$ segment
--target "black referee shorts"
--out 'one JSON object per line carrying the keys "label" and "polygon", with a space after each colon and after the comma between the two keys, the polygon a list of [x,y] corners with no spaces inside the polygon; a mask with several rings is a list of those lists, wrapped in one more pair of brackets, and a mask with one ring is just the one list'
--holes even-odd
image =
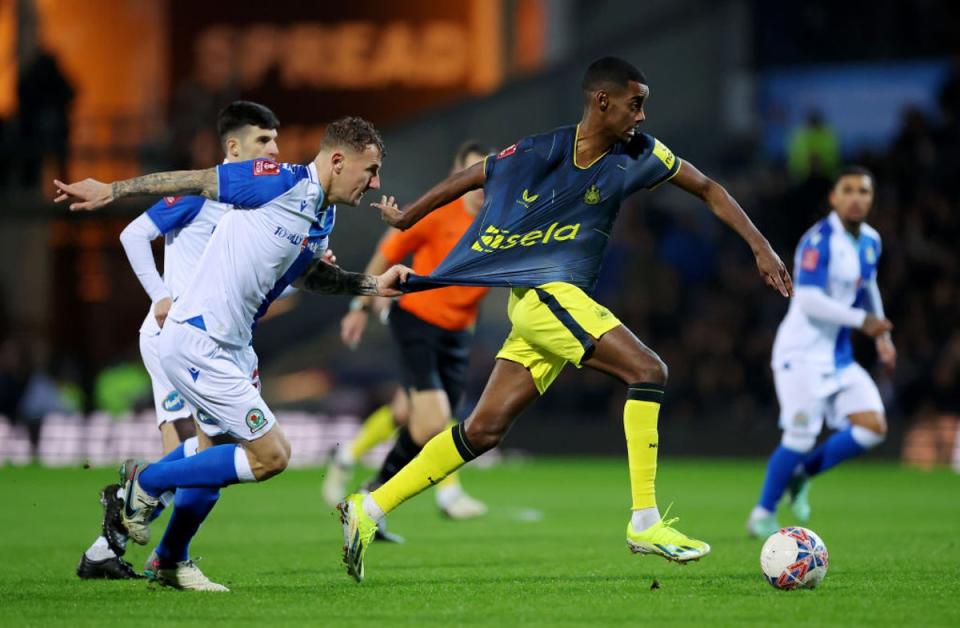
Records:
{"label": "black referee shorts", "polygon": [[390,310],[389,323],[394,338],[399,348],[405,387],[417,390],[445,390],[452,412],[456,410],[465,389],[471,344],[473,337],[473,330],[450,331],[427,322],[395,304]]}

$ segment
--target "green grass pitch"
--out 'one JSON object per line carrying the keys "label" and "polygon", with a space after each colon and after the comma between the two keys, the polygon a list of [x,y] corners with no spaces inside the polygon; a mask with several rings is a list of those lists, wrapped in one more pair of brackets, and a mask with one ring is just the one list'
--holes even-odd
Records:
{"label": "green grass pitch", "polygon": [[[319,499],[320,470],[293,470],[261,486],[230,487],[191,548],[207,575],[233,589],[230,594],[202,594],[150,588],[143,582],[81,582],[73,572],[81,553],[94,538],[100,514],[96,491],[115,476],[112,470],[0,468],[0,556],[0,626],[257,625],[424,625],[767,626],[771,625],[960,626],[960,477],[945,471],[926,473],[869,461],[841,467],[814,482],[811,495],[814,512],[809,526],[822,536],[830,552],[830,570],[820,589],[780,593],[763,581],[758,566],[759,542],[745,538],[744,521],[763,477],[761,461],[661,460],[657,491],[662,509],[673,501],[679,529],[710,542],[714,553],[697,563],[680,567],[656,557],[631,556],[623,540],[629,504],[625,461],[598,459],[542,459],[463,472],[468,489],[489,503],[492,512],[481,520],[457,523],[440,519],[430,494],[416,498],[391,516],[391,529],[408,537],[405,546],[375,544],[367,556],[367,580],[359,586],[347,577],[340,562],[341,531],[336,516]],[[133,546],[126,557],[140,567],[149,549]],[[165,516],[154,527],[155,539],[161,534]],[[781,523],[790,523],[787,512],[781,512]]]}

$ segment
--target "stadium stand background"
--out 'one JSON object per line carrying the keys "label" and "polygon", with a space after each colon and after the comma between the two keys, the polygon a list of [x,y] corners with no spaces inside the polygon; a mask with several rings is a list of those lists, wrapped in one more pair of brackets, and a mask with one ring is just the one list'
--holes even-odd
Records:
{"label": "stadium stand background", "polygon": [[[139,452],[141,435],[154,439],[152,428],[130,432],[136,421],[108,417],[144,408],[135,378],[103,381],[119,365],[137,365],[136,331],[148,304],[121,252],[116,236],[141,203],[95,216],[68,216],[49,202],[50,190],[40,185],[58,172],[107,178],[190,164],[206,165],[217,157],[209,132],[216,109],[236,96],[259,98],[276,109],[283,121],[280,145],[285,160],[308,160],[322,129],[317,123],[350,113],[364,113],[384,129],[388,150],[384,171],[384,189],[407,201],[445,174],[453,149],[467,136],[505,147],[523,135],[575,121],[580,113],[579,76],[591,58],[612,53],[635,61],[647,73],[652,89],[646,129],[729,187],[786,260],[803,230],[823,212],[830,167],[788,168],[787,154],[805,117],[779,119],[764,108],[764,89],[785,73],[849,71],[869,93],[887,94],[893,70],[927,76],[916,103],[900,102],[884,113],[888,134],[850,145],[843,137],[845,121],[824,115],[827,132],[837,134],[839,159],[864,163],[877,173],[880,195],[871,220],[885,240],[879,280],[901,358],[895,375],[878,374],[891,419],[891,436],[881,449],[886,456],[905,454],[925,463],[949,458],[960,412],[960,311],[957,242],[960,226],[956,173],[960,164],[960,61],[949,56],[960,31],[959,11],[948,2],[877,2],[864,12],[822,1],[792,3],[775,12],[764,2],[530,0],[476,1],[443,11],[431,2],[376,3],[371,29],[417,29],[438,21],[465,34],[460,71],[445,78],[415,72],[389,89],[322,83],[344,77],[308,75],[291,88],[273,68],[249,78],[223,47],[263,36],[281,50],[294,18],[335,32],[356,15],[331,15],[328,7],[305,16],[283,2],[270,22],[243,16],[185,15],[185,2],[127,3],[108,15],[119,23],[148,21],[157,26],[129,45],[129,58],[104,65],[96,47],[77,53],[112,9],[98,0],[79,9],[21,0],[0,6],[0,52],[19,72],[0,76],[0,140],[7,165],[2,171],[0,230],[0,410],[0,448],[15,443],[17,461],[29,457],[26,434],[67,443],[81,431],[91,444],[107,438],[113,450],[81,450],[94,462]],[[777,439],[776,406],[768,363],[773,333],[787,305],[764,288],[744,247],[699,205],[677,191],[665,189],[631,198],[620,213],[598,295],[671,366],[662,446],[669,454],[754,455],[766,452]],[[336,334],[347,299],[302,297],[289,302],[259,329],[257,343],[267,398],[304,429],[309,451],[318,457],[388,391],[394,370],[380,357],[392,351],[386,331],[374,325],[359,352],[345,351]],[[621,453],[621,388],[599,374],[567,372],[512,432],[506,447],[553,453]],[[332,244],[343,266],[359,268],[383,230],[374,211],[364,207],[341,211]],[[502,290],[485,302],[472,366],[471,395],[479,393],[506,329]],[[874,361],[869,343],[859,343],[857,352],[871,369]],[[831,96],[814,92],[809,103],[828,107]],[[779,123],[786,134],[770,135]]]}

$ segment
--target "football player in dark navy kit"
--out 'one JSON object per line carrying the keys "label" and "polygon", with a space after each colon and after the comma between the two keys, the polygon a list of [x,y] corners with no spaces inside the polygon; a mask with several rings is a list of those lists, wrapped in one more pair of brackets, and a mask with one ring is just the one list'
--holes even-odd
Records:
{"label": "football player in dark navy kit", "polygon": [[628,386],[624,417],[633,503],[626,543],[634,553],[655,554],[676,562],[694,561],[709,553],[710,545],[679,532],[657,509],[654,490],[658,440],[657,423],[668,367],[609,311],[586,294],[593,289],[612,226],[624,198],[637,190],[654,188],[668,181],[697,197],[749,244],[764,281],[786,298],[793,292],[790,276],[782,261],[728,192],[688,162],[683,162],[658,140],[638,130],[650,90],[643,73],[624,60],[610,57],[598,60],[587,69],[582,86],[585,101],[583,119],[576,125],[529,137],[440,183],[402,211],[385,197],[378,206],[387,223],[406,230],[434,210],[473,189],[484,188],[485,203],[472,226],[444,262],[427,277],[411,277],[411,289],[450,284],[511,286],[508,315],[513,325],[477,407],[465,422],[432,438],[414,460],[371,495],[351,495],[339,506],[345,537],[344,560],[351,575],[359,581],[363,576],[363,558],[379,519],[405,501],[499,443],[520,412],[545,391],[567,363],[594,368],[615,377]]}

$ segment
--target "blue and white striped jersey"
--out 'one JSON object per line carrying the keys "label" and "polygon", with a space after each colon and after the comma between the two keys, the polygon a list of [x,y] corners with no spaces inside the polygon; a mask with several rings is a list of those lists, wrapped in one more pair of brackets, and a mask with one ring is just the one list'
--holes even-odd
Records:
{"label": "blue and white striped jersey", "polygon": [[219,183],[218,201],[232,205],[234,209],[223,215],[198,262],[188,286],[176,301],[168,317],[180,323],[202,316],[202,324],[209,335],[223,344],[239,347],[250,344],[254,326],[270,305],[306,268],[314,256],[324,252],[335,221],[335,206],[324,206],[325,194],[319,182],[315,165],[282,164],[264,159],[224,164],[217,167]]}
{"label": "blue and white striped jersey", "polygon": [[[195,196],[165,197],[149,208],[145,213],[164,237],[163,281],[172,299],[177,299],[187,287],[199,260],[219,221],[230,209],[230,205]],[[148,335],[158,335],[160,331],[151,306],[139,332]]]}
{"label": "blue and white striped jersey", "polygon": [[[854,362],[850,338],[852,329],[861,326],[868,311],[882,317],[883,310],[877,286],[877,266],[882,248],[880,235],[866,223],[862,224],[858,238],[846,231],[838,215],[832,212],[805,233],[797,247],[794,262],[796,296],[791,301],[787,314],[779,327],[774,344],[772,361],[774,368],[783,368],[792,361],[840,370]],[[828,307],[816,306],[814,296],[822,300],[823,295],[829,298]]]}

